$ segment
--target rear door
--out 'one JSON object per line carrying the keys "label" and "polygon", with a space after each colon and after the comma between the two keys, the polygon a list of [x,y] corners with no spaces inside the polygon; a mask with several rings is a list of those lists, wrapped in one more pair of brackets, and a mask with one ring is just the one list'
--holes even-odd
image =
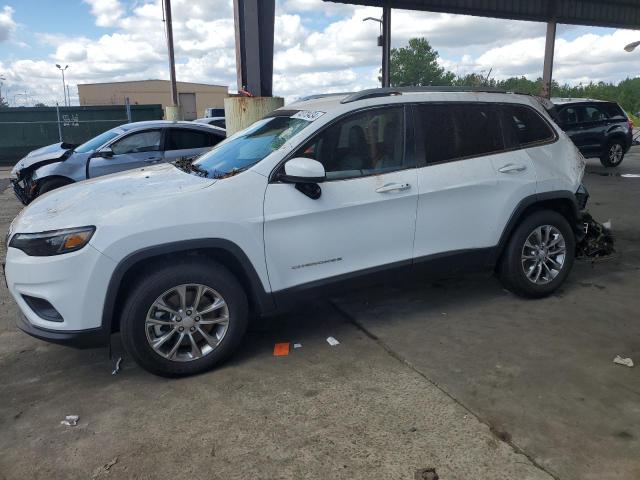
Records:
{"label": "rear door", "polygon": [[183,158],[196,156],[209,150],[218,143],[224,139],[223,135],[216,132],[210,132],[199,129],[181,128],[169,128],[166,133],[164,145],[164,157],[165,161],[171,161]]}
{"label": "rear door", "polygon": [[521,198],[536,192],[536,177],[532,162],[526,152],[515,148],[513,135],[505,135],[503,106],[489,103],[441,103],[414,106],[418,163],[423,167],[418,169],[419,198],[414,254],[416,263],[442,256],[460,255],[466,262],[458,266],[453,262],[445,266],[451,270],[473,268],[485,263],[490,248],[495,246],[510,215]]}
{"label": "rear door", "polygon": [[161,150],[162,129],[149,129],[147,130],[137,131],[124,135],[107,146],[112,150],[114,156],[108,157],[94,157],[89,160],[88,173],[89,178],[105,175],[122,171],[142,167],[151,164],[161,162],[163,158],[163,154]]}
{"label": "rear door", "polygon": [[581,123],[586,152],[592,155],[600,155],[605,144],[608,116],[604,110],[595,105],[582,106],[582,121]]}

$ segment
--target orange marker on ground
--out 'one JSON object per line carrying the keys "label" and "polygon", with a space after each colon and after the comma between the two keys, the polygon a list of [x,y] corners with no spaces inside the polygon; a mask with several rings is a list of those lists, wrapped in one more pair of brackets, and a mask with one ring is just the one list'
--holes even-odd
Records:
{"label": "orange marker on ground", "polygon": [[275,356],[288,356],[289,352],[289,348],[290,344],[288,342],[286,343],[276,343],[274,347],[273,354]]}

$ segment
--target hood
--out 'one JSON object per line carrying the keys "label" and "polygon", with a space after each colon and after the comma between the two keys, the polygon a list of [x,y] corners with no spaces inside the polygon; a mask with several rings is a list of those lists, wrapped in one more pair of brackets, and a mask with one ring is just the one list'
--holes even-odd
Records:
{"label": "hood", "polygon": [[19,161],[13,168],[12,173],[14,174],[24,169],[45,161],[52,161],[60,159],[75,146],[65,143],[58,143],[52,145],[46,146],[32,151]]}
{"label": "hood", "polygon": [[131,217],[138,207],[148,208],[152,204],[159,209],[162,202],[175,202],[176,198],[190,192],[211,186],[216,180],[199,177],[182,171],[170,164],[163,164],[100,177],[70,185],[56,190],[39,197],[21,212],[14,223],[14,231],[23,233],[38,232],[89,225],[98,225],[103,222],[118,222]]}

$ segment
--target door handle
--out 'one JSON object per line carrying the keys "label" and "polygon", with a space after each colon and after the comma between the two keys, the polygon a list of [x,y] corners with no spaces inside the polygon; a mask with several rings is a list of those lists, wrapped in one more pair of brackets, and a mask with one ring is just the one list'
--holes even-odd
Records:
{"label": "door handle", "polygon": [[380,187],[375,190],[377,193],[384,193],[394,191],[400,191],[407,190],[411,188],[410,184],[406,183],[405,184],[393,183],[389,183]]}
{"label": "door handle", "polygon": [[526,171],[527,167],[523,165],[513,164],[510,163],[500,168],[498,171],[502,173],[513,173]]}

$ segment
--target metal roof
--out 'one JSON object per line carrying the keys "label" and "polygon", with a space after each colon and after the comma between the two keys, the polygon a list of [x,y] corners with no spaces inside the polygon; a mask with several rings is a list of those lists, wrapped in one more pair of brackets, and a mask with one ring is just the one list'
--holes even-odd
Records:
{"label": "metal roof", "polygon": [[381,7],[386,6],[398,9],[418,10],[447,13],[544,22],[555,20],[559,23],[621,28],[640,29],[640,0],[323,0],[338,3],[342,3]]}

